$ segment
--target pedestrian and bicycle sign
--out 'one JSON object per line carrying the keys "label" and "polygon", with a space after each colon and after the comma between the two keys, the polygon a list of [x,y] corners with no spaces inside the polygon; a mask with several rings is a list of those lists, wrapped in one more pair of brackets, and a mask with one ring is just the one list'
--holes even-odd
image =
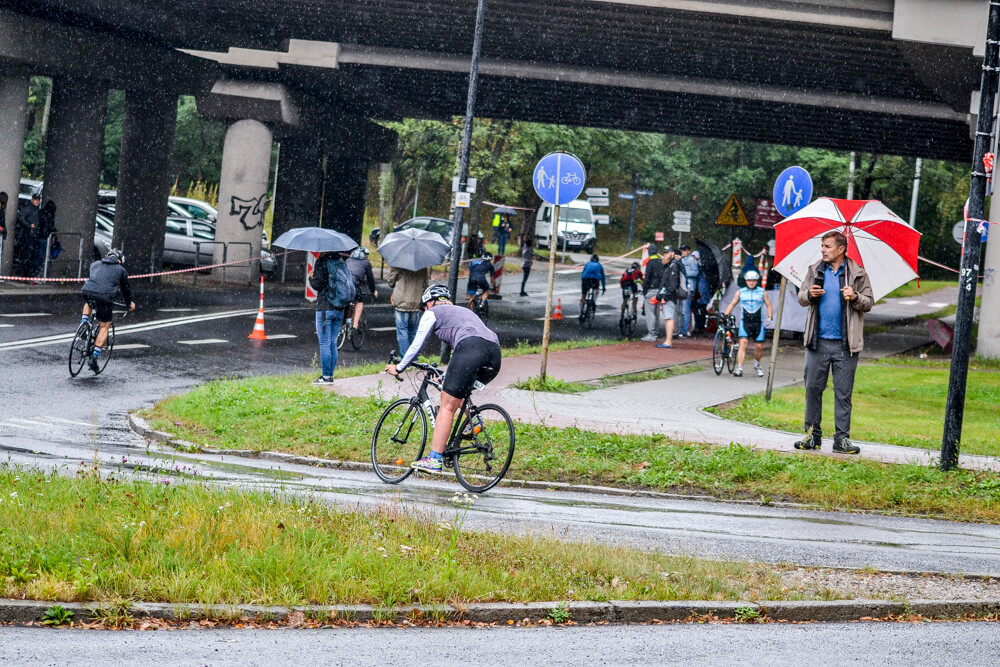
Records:
{"label": "pedestrian and bicycle sign", "polygon": [[533,183],[535,191],[542,200],[551,204],[562,206],[576,199],[583,191],[586,179],[586,171],[583,164],[575,155],[562,152],[555,152],[547,155],[540,160],[536,166],[533,176]]}
{"label": "pedestrian and bicycle sign", "polygon": [[792,166],[783,170],[776,180],[773,191],[773,203],[775,207],[782,216],[787,217],[801,209],[811,201],[813,186],[809,173],[800,166]]}

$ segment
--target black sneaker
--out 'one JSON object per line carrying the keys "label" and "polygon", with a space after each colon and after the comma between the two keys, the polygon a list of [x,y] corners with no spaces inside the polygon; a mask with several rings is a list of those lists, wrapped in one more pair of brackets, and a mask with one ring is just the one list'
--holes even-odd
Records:
{"label": "black sneaker", "polygon": [[94,373],[98,373],[100,369],[99,370],[98,356],[91,356],[89,363],[90,368]]}
{"label": "black sneaker", "polygon": [[835,440],[833,446],[833,451],[837,453],[851,454],[855,455],[860,453],[860,448],[852,443],[848,438],[844,438],[840,441]]}
{"label": "black sneaker", "polygon": [[816,450],[820,449],[822,440],[820,438],[816,438],[808,434],[800,440],[794,443],[794,448],[800,450]]}

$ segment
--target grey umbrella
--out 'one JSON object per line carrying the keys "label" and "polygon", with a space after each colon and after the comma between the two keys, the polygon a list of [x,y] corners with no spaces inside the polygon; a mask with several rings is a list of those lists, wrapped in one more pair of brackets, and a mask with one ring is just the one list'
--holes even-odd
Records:
{"label": "grey umbrella", "polygon": [[388,266],[415,271],[441,263],[448,254],[450,247],[440,234],[418,229],[408,229],[388,234],[377,248]]}
{"label": "grey umbrella", "polygon": [[334,230],[317,227],[303,227],[292,229],[284,233],[272,244],[290,250],[297,250],[317,252],[348,252],[358,247],[358,243],[345,234]]}
{"label": "grey umbrella", "polygon": [[512,215],[517,215],[517,212],[513,208],[506,206],[499,206],[493,209],[493,214]]}

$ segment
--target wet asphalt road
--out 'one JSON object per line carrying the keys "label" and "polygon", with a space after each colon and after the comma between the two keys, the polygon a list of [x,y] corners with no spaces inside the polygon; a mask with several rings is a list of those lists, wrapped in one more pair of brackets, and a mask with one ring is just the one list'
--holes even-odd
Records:
{"label": "wet asphalt road", "polygon": [[957,664],[969,666],[994,665],[1000,648],[1000,635],[994,622],[918,624],[886,623],[787,625],[696,625],[568,627],[564,628],[416,629],[292,630],[185,630],[169,632],[120,632],[10,628],[0,628],[0,662],[21,665],[51,664],[98,665],[146,664],[153,655],[160,664],[197,665],[270,665],[287,663],[289,656],[304,664],[375,666],[407,664],[460,665],[622,665],[680,664],[689,665],[786,665],[790,664],[823,665],[863,664],[870,665]]}
{"label": "wet asphalt road", "polygon": [[[120,349],[100,377],[87,372],[70,380],[66,364],[67,341],[46,344],[45,338],[75,330],[77,301],[9,305],[1,313],[0,342],[0,355],[7,380],[0,389],[0,460],[68,471],[97,459],[107,468],[129,468],[139,462],[168,469],[182,465],[196,466],[201,474],[224,483],[315,493],[332,502],[349,506],[401,502],[420,509],[447,510],[447,499],[460,487],[451,480],[412,479],[398,487],[382,485],[372,473],[276,464],[260,460],[181,454],[172,450],[146,449],[147,443],[127,428],[126,413],[211,378],[311,370],[316,354],[312,310],[296,295],[269,294],[267,301],[266,332],[291,336],[254,346],[246,339],[255,316],[256,294],[244,292],[222,304],[184,306],[140,300],[142,311],[121,324],[118,345],[149,346]],[[1000,527],[849,513],[822,512],[703,500],[635,497],[561,491],[536,491],[507,486],[493,490],[477,502],[468,519],[470,527],[631,545],[659,551],[772,562],[917,571],[938,571],[1000,575]],[[506,343],[540,336],[541,276],[536,276],[536,296],[525,300],[509,298],[495,305],[493,323]],[[384,359],[394,343],[394,331],[374,331],[363,352],[345,351],[342,364]],[[373,328],[392,327],[391,312],[384,307],[371,310]],[[556,291],[571,291],[577,286],[576,276],[560,276]],[[614,315],[605,315],[595,333],[613,334]],[[560,336],[578,335],[575,323],[556,329]],[[181,341],[225,341],[188,346]]]}

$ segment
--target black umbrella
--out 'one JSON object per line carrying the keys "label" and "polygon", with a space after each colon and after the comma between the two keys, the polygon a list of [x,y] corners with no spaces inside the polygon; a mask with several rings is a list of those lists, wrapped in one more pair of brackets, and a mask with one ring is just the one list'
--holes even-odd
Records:
{"label": "black umbrella", "polygon": [[713,243],[697,239],[696,244],[700,257],[700,266],[706,277],[710,293],[713,294],[718,290],[729,283],[731,279],[731,275],[721,249]]}
{"label": "black umbrella", "polygon": [[517,215],[517,212],[513,208],[506,206],[499,206],[493,209],[493,214],[510,215]]}

